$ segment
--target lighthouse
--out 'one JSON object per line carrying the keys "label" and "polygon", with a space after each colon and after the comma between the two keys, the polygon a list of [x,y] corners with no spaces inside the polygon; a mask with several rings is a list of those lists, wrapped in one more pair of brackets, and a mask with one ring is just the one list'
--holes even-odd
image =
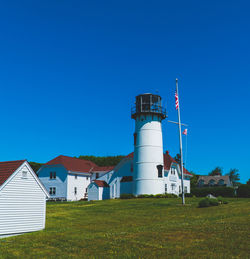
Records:
{"label": "lighthouse", "polygon": [[166,110],[162,106],[161,96],[152,94],[143,94],[136,96],[136,105],[132,109],[131,117],[135,120],[134,147],[134,158],[133,193],[134,195],[147,194],[159,194],[165,192],[164,177],[163,145],[162,136],[162,120],[166,118]]}

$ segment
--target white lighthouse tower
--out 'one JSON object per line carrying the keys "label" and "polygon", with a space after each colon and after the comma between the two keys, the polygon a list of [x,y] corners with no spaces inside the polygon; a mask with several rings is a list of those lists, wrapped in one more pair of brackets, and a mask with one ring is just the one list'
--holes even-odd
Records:
{"label": "white lighthouse tower", "polygon": [[161,121],[166,118],[166,110],[162,107],[161,98],[159,95],[147,94],[143,94],[136,97],[136,106],[132,109],[132,113],[131,117],[135,120],[134,147],[134,165],[133,188],[134,195],[147,194],[159,194],[165,192],[164,177],[163,147],[162,134],[162,128]]}

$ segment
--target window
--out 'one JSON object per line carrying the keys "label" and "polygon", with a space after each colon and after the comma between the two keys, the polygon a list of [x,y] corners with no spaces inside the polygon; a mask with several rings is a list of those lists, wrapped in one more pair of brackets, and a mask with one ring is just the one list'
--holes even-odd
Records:
{"label": "window", "polygon": [[209,182],[209,186],[213,186],[215,184],[215,180],[211,179]]}
{"label": "window", "polygon": [[161,165],[157,165],[158,174],[158,178],[162,178],[163,176],[162,177],[162,172],[163,166]]}
{"label": "window", "polygon": [[77,179],[77,175],[75,175],[75,179]]}
{"label": "window", "polygon": [[56,172],[50,172],[50,179],[56,179]]}
{"label": "window", "polygon": [[22,174],[22,178],[27,178],[27,171],[23,171]]}
{"label": "window", "polygon": [[99,173],[96,173],[96,179],[99,178]]}
{"label": "window", "polygon": [[199,181],[198,185],[201,186],[205,185],[204,184],[204,180],[199,180]]}
{"label": "window", "polygon": [[184,193],[187,193],[187,186],[184,186]]}
{"label": "window", "polygon": [[175,168],[171,168],[171,174],[174,175],[175,175]]}
{"label": "window", "polygon": [[137,134],[138,133],[134,133],[134,146],[136,146]]}
{"label": "window", "polygon": [[174,185],[176,184],[171,184],[171,189],[173,192],[176,186]]}
{"label": "window", "polygon": [[52,195],[56,195],[56,187],[50,187],[49,194]]}
{"label": "window", "polygon": [[88,190],[88,189],[87,187],[85,190],[86,194]]}
{"label": "window", "polygon": [[224,186],[224,180],[222,179],[220,179],[218,183],[218,184],[222,186],[223,184]]}
{"label": "window", "polygon": [[165,193],[167,193],[167,184],[165,184]]}
{"label": "window", "polygon": [[76,196],[77,192],[77,187],[74,187],[74,193]]}
{"label": "window", "polygon": [[89,180],[89,177],[86,177],[86,180]]}
{"label": "window", "polygon": [[182,193],[181,188],[181,186],[179,186],[179,193]]}

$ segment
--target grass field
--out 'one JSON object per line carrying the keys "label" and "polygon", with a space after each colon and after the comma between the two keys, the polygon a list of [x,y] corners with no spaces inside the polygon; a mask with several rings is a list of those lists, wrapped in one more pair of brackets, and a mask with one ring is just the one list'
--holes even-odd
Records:
{"label": "grass field", "polygon": [[181,206],[181,199],[150,199],[112,200],[91,202],[47,203],[47,213],[46,230],[0,240],[0,258],[109,258],[245,258],[250,258],[250,199],[227,199],[229,204],[206,208],[197,208],[199,198],[186,198],[186,206]]}

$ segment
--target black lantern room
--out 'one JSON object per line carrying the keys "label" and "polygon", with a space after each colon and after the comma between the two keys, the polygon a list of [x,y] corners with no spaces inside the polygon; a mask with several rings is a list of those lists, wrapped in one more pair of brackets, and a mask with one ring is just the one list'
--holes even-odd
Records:
{"label": "black lantern room", "polygon": [[162,107],[162,101],[160,96],[159,95],[149,94],[143,94],[136,96],[136,103],[135,107],[132,108],[131,116],[134,120],[137,116],[149,114],[152,115],[157,115],[161,117],[161,119],[165,119],[166,117],[166,109]]}

